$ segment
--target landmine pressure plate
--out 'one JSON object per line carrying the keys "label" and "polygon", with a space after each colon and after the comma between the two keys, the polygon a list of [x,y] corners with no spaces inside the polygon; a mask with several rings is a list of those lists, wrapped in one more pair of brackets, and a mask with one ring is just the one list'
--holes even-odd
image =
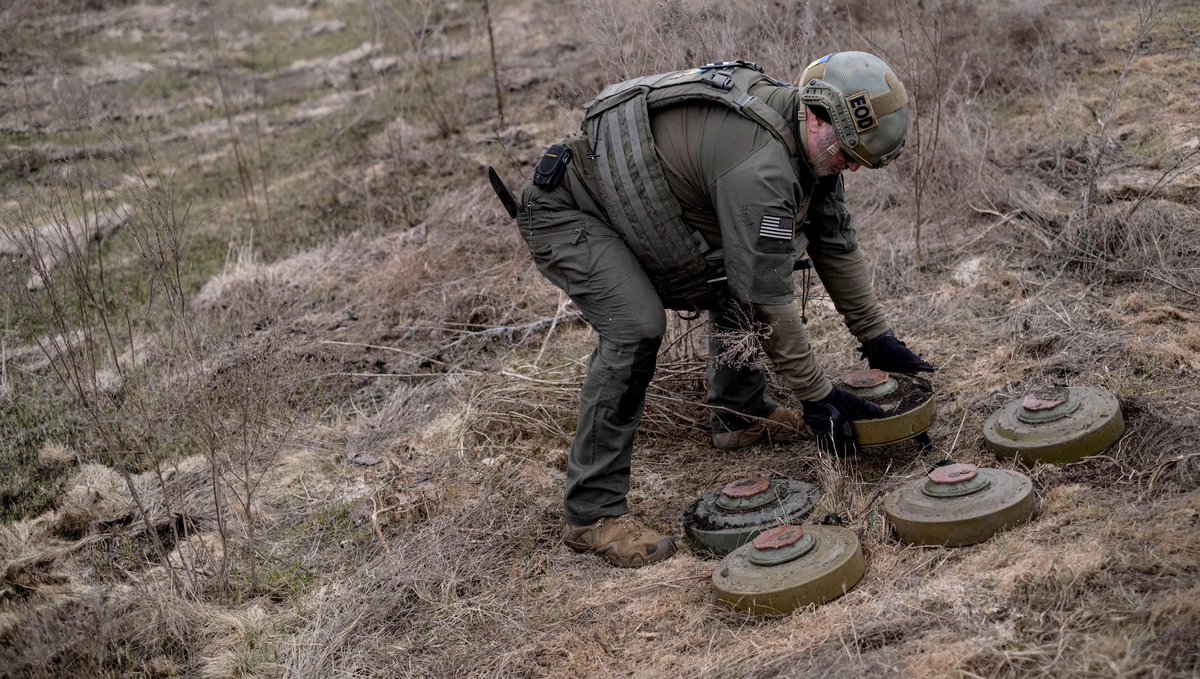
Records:
{"label": "landmine pressure plate", "polygon": [[843,384],[847,390],[882,407],[887,416],[879,419],[853,421],[859,446],[877,446],[890,444],[921,436],[934,422],[936,414],[932,385],[923,378],[901,374],[891,374],[877,369],[865,369],[849,373],[843,379]]}
{"label": "landmine pressure plate", "polygon": [[1017,472],[997,469],[980,469],[976,465],[955,463],[934,468],[923,478],[907,484],[890,494],[884,501],[885,514],[898,539],[909,544],[949,546],[962,546],[983,542],[1001,530],[1024,523],[1032,516],[1036,506],[1036,496],[1029,478]]}
{"label": "landmine pressure plate", "polygon": [[1073,462],[1101,452],[1119,439],[1124,431],[1124,423],[1118,401],[1114,395],[1100,388],[1085,387],[1052,387],[1027,394],[1023,399],[1011,402],[988,418],[983,426],[986,446],[999,458],[1017,457],[1026,464]]}
{"label": "landmine pressure plate", "polygon": [[786,524],[764,532],[723,559],[714,571],[712,579],[719,601],[737,610],[753,615],[785,615],[797,609],[811,604],[818,605],[840,597],[855,586],[863,578],[865,566],[860,543],[854,532],[843,527],[820,525],[795,526]]}
{"label": "landmine pressure plate", "polygon": [[816,488],[805,482],[783,479],[769,480],[762,477],[751,477],[730,483],[696,501],[685,511],[683,521],[686,534],[699,548],[718,556],[723,556],[752,540],[762,532],[781,523],[803,521],[813,509],[820,495]]}

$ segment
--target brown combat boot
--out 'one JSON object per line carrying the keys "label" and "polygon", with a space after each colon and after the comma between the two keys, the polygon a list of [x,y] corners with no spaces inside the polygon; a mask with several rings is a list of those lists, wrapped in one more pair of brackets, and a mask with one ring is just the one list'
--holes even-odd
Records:
{"label": "brown combat boot", "polygon": [[719,449],[730,450],[746,447],[765,440],[776,443],[783,443],[812,438],[812,433],[804,423],[799,413],[779,405],[767,418],[758,420],[745,429],[736,431],[713,433],[713,446]]}
{"label": "brown combat boot", "polygon": [[595,554],[617,567],[634,568],[656,563],[670,557],[675,551],[674,537],[660,535],[629,516],[624,515],[619,517],[605,517],[591,524],[579,526],[564,522],[563,540],[565,544],[574,551]]}

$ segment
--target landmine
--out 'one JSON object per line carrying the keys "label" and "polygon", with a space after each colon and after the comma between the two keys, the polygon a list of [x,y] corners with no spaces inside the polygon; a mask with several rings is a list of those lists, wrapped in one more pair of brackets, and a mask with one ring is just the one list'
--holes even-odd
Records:
{"label": "landmine", "polygon": [[1114,395],[1100,388],[1086,387],[1053,387],[1026,394],[1023,399],[1011,402],[988,418],[983,426],[986,446],[999,458],[1016,457],[1029,466],[1035,463],[1069,463],[1100,453],[1119,439],[1124,432],[1124,423],[1118,401]]}
{"label": "landmine", "polygon": [[916,439],[924,447],[930,444],[925,432],[935,420],[936,412],[932,386],[929,381],[919,377],[901,374],[890,374],[881,370],[867,369],[849,373],[843,379],[843,384],[847,390],[880,406],[885,411],[886,417],[879,419],[853,421],[859,447],[879,446],[895,443],[909,439]]}
{"label": "landmine", "polygon": [[1001,530],[1024,523],[1032,516],[1036,506],[1036,496],[1029,478],[1017,472],[997,469],[980,469],[975,464],[957,464],[935,467],[923,478],[907,484],[888,495],[884,503],[885,515],[898,539],[909,544],[947,546],[951,547],[970,545],[985,541]]}
{"label": "landmine", "polygon": [[859,540],[853,531],[839,526],[813,525],[800,526],[786,525],[764,532],[726,557],[713,572],[712,579],[718,600],[731,608],[756,616],[785,615],[806,605],[819,605],[840,597],[854,587],[864,577],[865,565]]}
{"label": "landmine", "polygon": [[685,532],[696,546],[717,556],[723,556],[752,540],[763,531],[783,523],[800,523],[810,514],[820,496],[819,491],[808,483],[786,479],[769,480],[762,477],[752,477],[735,481],[697,500],[685,511],[683,521]]}

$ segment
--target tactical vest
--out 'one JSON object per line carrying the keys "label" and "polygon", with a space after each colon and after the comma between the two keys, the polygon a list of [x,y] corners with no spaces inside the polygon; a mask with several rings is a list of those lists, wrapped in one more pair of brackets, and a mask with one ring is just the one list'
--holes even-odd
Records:
{"label": "tactical vest", "polygon": [[704,101],[724,105],[767,128],[795,157],[799,148],[790,121],[748,91],[763,82],[781,88],[788,84],[765,75],[759,65],[739,60],[712,64],[688,70],[648,76],[611,85],[585,106],[586,113],[582,126],[588,140],[602,198],[611,221],[654,282],[663,301],[670,308],[693,308],[701,305],[710,292],[706,283],[719,273],[721,262],[698,232],[691,231],[683,221],[681,207],[670,190],[651,135],[650,112],[685,102]]}

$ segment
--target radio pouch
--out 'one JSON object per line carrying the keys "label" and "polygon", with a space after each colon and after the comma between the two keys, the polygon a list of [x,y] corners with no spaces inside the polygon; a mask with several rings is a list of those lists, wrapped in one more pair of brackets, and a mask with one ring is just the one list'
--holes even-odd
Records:
{"label": "radio pouch", "polygon": [[534,185],[546,191],[551,191],[558,187],[564,176],[571,157],[571,150],[563,144],[554,144],[547,149],[536,165],[532,181]]}

